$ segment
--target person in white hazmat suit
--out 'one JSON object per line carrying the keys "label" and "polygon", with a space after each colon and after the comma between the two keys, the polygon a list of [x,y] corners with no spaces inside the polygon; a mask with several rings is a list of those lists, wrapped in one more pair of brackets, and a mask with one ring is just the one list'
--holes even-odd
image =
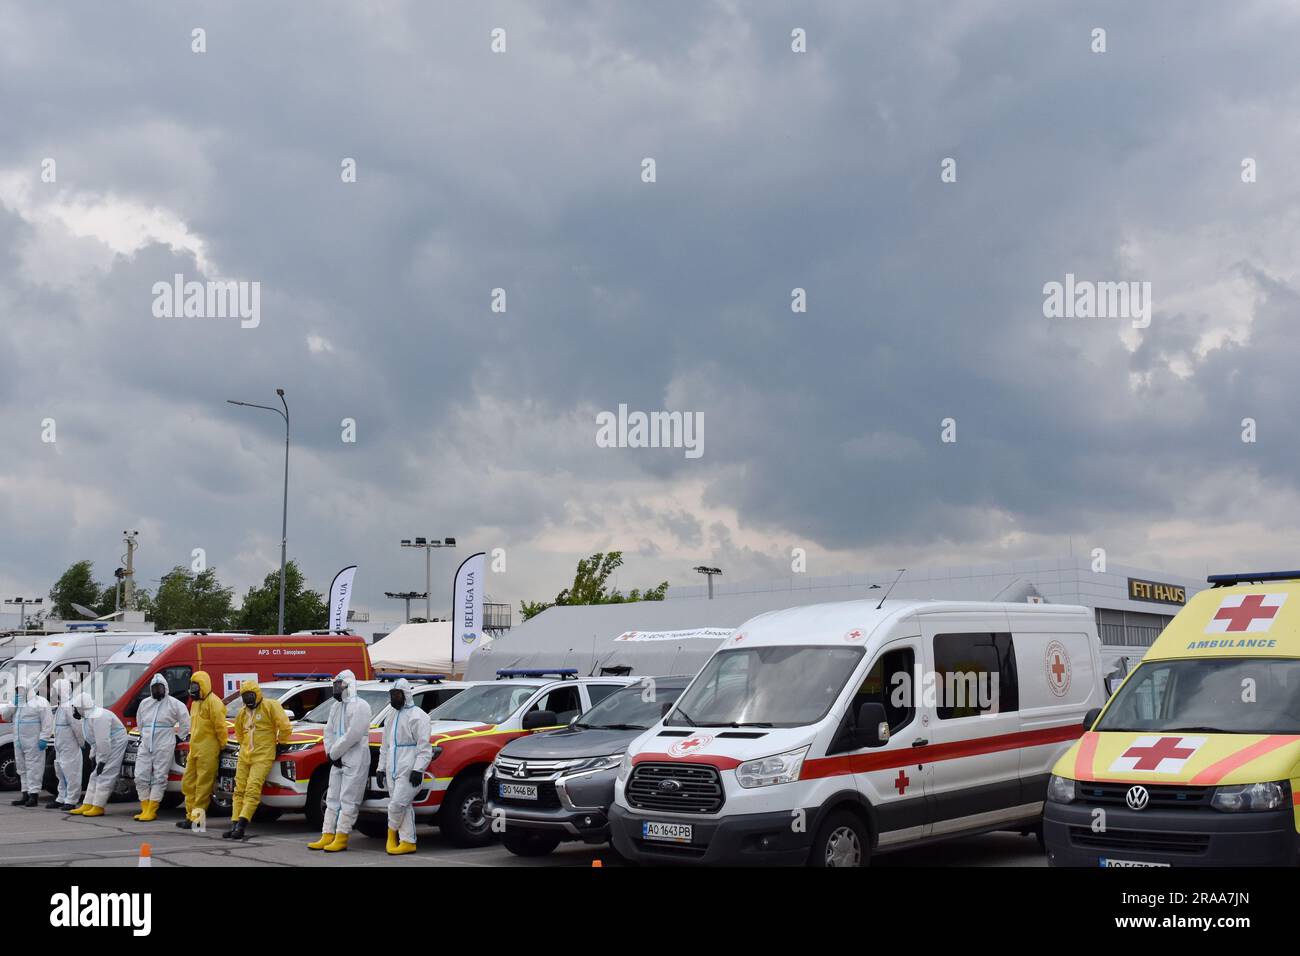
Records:
{"label": "person in white hazmat suit", "polygon": [[120,773],[128,741],[127,732],[121,720],[110,710],[96,705],[91,695],[83,692],[74,698],[75,715],[83,721],[83,734],[91,746],[91,759],[94,764],[94,771],[89,779],[83,804],[69,813],[89,817],[102,816]]}
{"label": "person in white hazmat suit", "polygon": [[0,704],[0,719],[14,723],[15,738],[14,743],[15,768],[20,776],[20,794],[18,799],[11,802],[12,806],[37,807],[45,769],[45,751],[53,741],[53,715],[48,701],[37,692],[40,681],[39,674],[31,674],[15,687],[14,704]]}
{"label": "person in white hazmat suit", "polygon": [[324,733],[324,742],[328,759],[331,763],[322,832],[318,840],[307,845],[309,849],[336,852],[347,850],[351,830],[357,818],[361,802],[364,798],[370,767],[369,735],[371,714],[369,705],[358,697],[354,672],[344,669],[334,679],[332,691],[336,703],[331,709]]}
{"label": "person in white hazmat suit", "polygon": [[140,735],[135,767],[135,783],[142,810],[132,818],[141,822],[150,822],[156,819],[158,810],[165,792],[177,742],[189,733],[190,720],[187,708],[181,701],[170,695],[166,679],[160,674],[155,674],[150,682],[149,695],[139,705],[136,720]]}
{"label": "person in white hazmat suit", "polygon": [[62,678],[53,682],[51,689],[54,731],[55,771],[57,782],[57,792],[53,801],[47,803],[45,807],[71,811],[80,805],[83,773],[83,748],[85,741],[80,720],[75,718],[72,704],[73,684],[70,679]]}
{"label": "person in white hazmat suit", "polygon": [[431,723],[427,714],[415,704],[409,681],[400,677],[390,690],[391,712],[385,722],[377,774],[378,786],[389,791],[387,851],[391,856],[416,852],[415,817],[412,804],[433,754],[430,736]]}

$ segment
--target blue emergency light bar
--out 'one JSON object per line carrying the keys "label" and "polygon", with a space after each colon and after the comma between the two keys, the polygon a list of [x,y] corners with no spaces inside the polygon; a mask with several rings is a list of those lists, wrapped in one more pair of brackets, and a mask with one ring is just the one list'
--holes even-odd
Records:
{"label": "blue emergency light bar", "polygon": [[382,681],[394,681],[400,678],[405,678],[409,681],[431,682],[438,683],[448,679],[446,674],[423,674],[393,673],[375,673],[375,679]]}
{"label": "blue emergency light bar", "polygon": [[285,673],[275,672],[272,676],[277,679],[298,680],[333,680],[336,675],[327,673]]}
{"label": "blue emergency light bar", "polygon": [[1224,587],[1244,583],[1256,583],[1270,581],[1284,581],[1293,580],[1300,581],[1300,570],[1290,571],[1248,572],[1208,575],[1207,582],[1215,587]]}
{"label": "blue emergency light bar", "polygon": [[107,630],[107,623],[101,622],[77,622],[75,623],[69,623],[67,627],[69,631],[91,631],[103,631]]}
{"label": "blue emergency light bar", "polygon": [[546,677],[551,676],[563,678],[570,678],[576,676],[579,671],[575,668],[568,668],[564,669],[501,669],[496,672],[497,679],[520,677]]}

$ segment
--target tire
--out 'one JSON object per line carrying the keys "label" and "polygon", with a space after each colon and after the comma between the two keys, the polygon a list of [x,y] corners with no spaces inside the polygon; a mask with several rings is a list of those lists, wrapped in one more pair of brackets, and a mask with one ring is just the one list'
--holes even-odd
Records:
{"label": "tire", "polygon": [[259,804],[254,813],[254,819],[260,823],[272,823],[278,820],[282,814],[282,810],[278,808],[274,808]]}
{"label": "tire", "polygon": [[558,837],[539,832],[518,830],[513,831],[507,830],[500,835],[501,844],[511,853],[521,857],[540,857],[549,855],[557,848],[561,841]]}
{"label": "tire", "polygon": [[166,810],[171,810],[183,804],[184,798],[183,793],[167,791],[164,795],[160,803],[160,808]]}
{"label": "tire", "polygon": [[314,774],[309,785],[304,808],[304,814],[309,825],[313,828],[318,830],[322,827],[325,814],[325,803],[329,779],[329,765],[327,764]]}
{"label": "tire", "polygon": [[815,867],[846,866],[869,866],[870,848],[870,835],[866,826],[857,815],[848,811],[840,810],[831,813],[818,829],[810,854],[809,865]]}
{"label": "tire", "polygon": [[20,781],[16,766],[13,743],[0,747],[0,791],[17,791],[20,785]]}
{"label": "tire", "polygon": [[483,786],[481,770],[464,774],[457,778],[448,790],[438,814],[437,822],[445,840],[454,847],[469,848],[487,846],[492,840],[490,822],[484,814]]}
{"label": "tire", "polygon": [[388,826],[386,816],[371,814],[361,814],[354,825],[354,829],[367,837],[382,840],[386,839]]}

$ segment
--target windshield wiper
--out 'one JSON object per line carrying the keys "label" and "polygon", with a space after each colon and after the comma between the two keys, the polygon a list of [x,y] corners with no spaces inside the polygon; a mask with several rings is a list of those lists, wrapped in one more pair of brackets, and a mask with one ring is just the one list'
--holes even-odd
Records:
{"label": "windshield wiper", "polygon": [[700,726],[683,711],[679,708],[674,708],[673,715],[679,717],[690,726]]}
{"label": "windshield wiper", "polygon": [[730,722],[730,723],[719,725],[735,728],[751,727],[766,728],[771,728],[775,725],[770,722]]}
{"label": "windshield wiper", "polygon": [[1161,733],[1188,733],[1192,732],[1211,733],[1220,733],[1225,734],[1238,732],[1221,728],[1208,726],[1190,726],[1186,727],[1175,727],[1162,730]]}
{"label": "windshield wiper", "polygon": [[618,724],[588,724],[580,725],[585,729],[598,729],[627,731],[636,730],[643,730],[648,729],[646,726],[623,723]]}

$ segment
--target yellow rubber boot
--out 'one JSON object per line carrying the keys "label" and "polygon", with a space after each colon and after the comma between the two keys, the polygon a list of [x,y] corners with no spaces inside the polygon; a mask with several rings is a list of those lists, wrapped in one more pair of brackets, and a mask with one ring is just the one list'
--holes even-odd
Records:
{"label": "yellow rubber boot", "polygon": [[320,838],[316,841],[307,845],[308,849],[313,850],[321,850],[325,849],[332,843],[335,838],[335,834],[331,833],[323,833]]}
{"label": "yellow rubber boot", "polygon": [[143,821],[148,812],[149,806],[149,801],[142,799],[140,812],[133,816],[132,820]]}
{"label": "yellow rubber boot", "polygon": [[416,844],[404,842],[399,842],[393,849],[388,850],[389,855],[402,855],[416,852],[417,847]]}
{"label": "yellow rubber boot", "polygon": [[146,807],[143,815],[138,818],[141,822],[150,822],[156,820],[159,807],[160,807],[160,801],[147,801]]}
{"label": "yellow rubber boot", "polygon": [[391,853],[398,846],[398,834],[396,830],[392,829],[387,829],[387,842],[386,847],[387,851]]}
{"label": "yellow rubber boot", "polygon": [[91,806],[81,814],[85,817],[96,817],[104,815],[105,812],[103,807],[95,806]]}
{"label": "yellow rubber boot", "polygon": [[333,841],[329,845],[324,847],[324,852],[337,852],[344,851],[348,848],[349,834],[343,833],[335,834]]}
{"label": "yellow rubber boot", "polygon": [[84,815],[92,806],[88,804],[82,804],[82,805],[68,812],[73,815]]}

